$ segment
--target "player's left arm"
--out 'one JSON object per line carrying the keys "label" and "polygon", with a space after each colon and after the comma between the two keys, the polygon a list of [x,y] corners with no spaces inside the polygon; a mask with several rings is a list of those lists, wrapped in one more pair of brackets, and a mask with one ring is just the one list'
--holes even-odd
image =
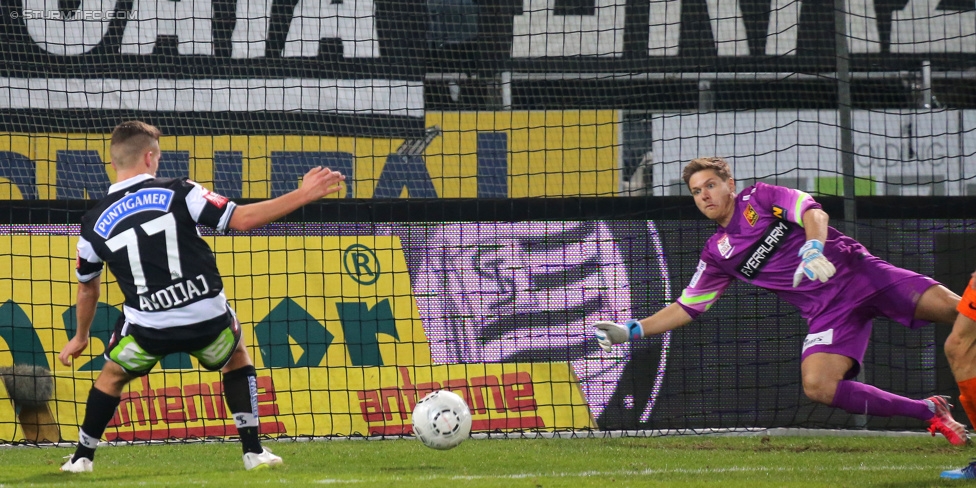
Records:
{"label": "player's left arm", "polygon": [[804,276],[811,280],[825,282],[836,273],[834,265],[824,256],[824,246],[827,241],[829,216],[809,194],[800,190],[761,183],[756,184],[752,197],[757,205],[770,211],[774,217],[797,224],[805,230],[806,243],[799,250],[800,262],[794,273],[793,288],[799,286]]}
{"label": "player's left arm", "polygon": [[826,242],[828,232],[829,216],[826,212],[819,208],[810,208],[803,213],[803,221],[805,233],[807,241],[816,240],[822,243]]}
{"label": "player's left arm", "polygon": [[798,253],[801,261],[794,274],[793,287],[797,287],[805,275],[808,279],[825,282],[836,273],[836,268],[823,254],[828,231],[829,215],[820,208],[809,208],[802,213],[802,222],[807,240]]}

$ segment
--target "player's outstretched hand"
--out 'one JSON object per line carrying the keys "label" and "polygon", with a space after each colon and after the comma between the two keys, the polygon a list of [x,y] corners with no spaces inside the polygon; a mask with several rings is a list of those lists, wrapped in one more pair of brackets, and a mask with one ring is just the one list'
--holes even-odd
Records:
{"label": "player's outstretched hand", "polygon": [[794,274],[793,283],[794,288],[798,286],[804,276],[811,280],[818,280],[823,283],[835,274],[836,270],[835,266],[823,255],[823,243],[815,239],[806,242],[801,248],[798,255],[803,259]]}
{"label": "player's outstretched hand", "polygon": [[631,319],[621,325],[613,322],[603,321],[594,322],[593,327],[595,328],[594,335],[602,349],[606,352],[610,352],[612,345],[626,342],[643,337],[643,330],[639,321]]}
{"label": "player's outstretched hand", "polygon": [[328,168],[319,166],[309,170],[302,179],[301,189],[307,192],[312,199],[316,200],[333,193],[340,191],[341,187],[339,184],[346,179],[339,171],[333,171]]}
{"label": "player's outstretched hand", "polygon": [[59,355],[59,359],[62,364],[69,367],[72,359],[78,358],[83,351],[88,347],[88,339],[80,337],[76,335],[63,348]]}

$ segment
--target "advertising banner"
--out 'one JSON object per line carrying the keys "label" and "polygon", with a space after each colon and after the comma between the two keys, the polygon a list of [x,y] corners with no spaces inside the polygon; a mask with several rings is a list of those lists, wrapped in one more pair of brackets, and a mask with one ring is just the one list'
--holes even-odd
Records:
{"label": "advertising banner", "polygon": [[[274,368],[257,370],[257,398],[261,434],[271,436],[403,435],[412,433],[410,414],[418,401],[433,390],[448,389],[460,395],[472,410],[472,431],[582,429],[595,427],[571,370],[566,363],[529,363],[523,364],[490,364],[434,365],[360,368],[350,367]],[[121,403],[105,434],[105,440],[135,441],[236,436],[237,430],[225,405],[221,375],[215,372],[189,370],[184,372],[158,371],[131,383],[123,392]],[[83,412],[78,403],[83,404],[95,375],[59,372],[55,380],[54,415],[66,438],[74,438],[75,426],[81,424]],[[9,427],[6,438],[0,429],[0,439],[14,439]]]}
{"label": "advertising banner", "polygon": [[[483,330],[474,322],[448,320],[440,301],[453,301],[449,290],[425,278],[437,270],[415,268],[431,245],[412,227],[389,227],[364,236],[357,224],[325,226],[301,225],[270,228],[264,236],[206,237],[224,274],[225,291],[244,328],[245,340],[258,372],[258,401],[263,433],[270,435],[303,435],[402,434],[410,432],[409,412],[425,393],[443,388],[458,392],[472,408],[475,430],[540,430],[593,428],[593,411],[601,413],[620,376],[621,358],[599,358],[586,352],[583,317],[550,324],[549,336],[527,337],[504,354],[457,355],[445,349],[445,341],[458,342],[464,350],[487,347],[475,339],[460,344],[456,330]],[[51,412],[67,437],[80,420],[78,405],[84,403],[91,381],[106,361],[101,355],[119,318],[122,295],[106,271],[102,301],[97,308],[88,350],[69,367],[61,365],[55,356],[76,330],[73,289],[75,228],[37,228],[46,234],[4,236],[0,241],[0,342],[0,365],[31,364],[51,369],[55,378]],[[221,375],[200,370],[189,354],[167,356],[150,375],[129,384],[106,438],[137,440],[234,435],[223,401]],[[540,281],[557,267],[574,268],[590,262],[620,267],[619,251],[603,257],[590,242],[614,237],[606,228],[589,230],[570,226],[563,231],[573,234],[565,249],[534,252],[537,264],[521,273]],[[485,298],[500,303],[507,295],[531,307],[615,309],[630,304],[627,298],[603,305],[585,305],[584,295],[566,304],[566,290],[543,303],[521,284],[506,290],[491,290],[485,281]],[[463,273],[489,273],[503,265],[493,257],[463,257],[453,264]],[[555,291],[571,285],[597,285],[601,280],[594,275],[579,282],[546,285]],[[498,228],[512,237],[511,252],[526,244],[510,228]],[[506,249],[474,232],[475,241],[497,252]],[[490,311],[481,310],[487,327],[493,327]],[[565,263],[560,256],[567,251],[580,255]],[[521,326],[541,332],[545,331],[531,321]],[[418,308],[418,296],[426,296],[423,315]],[[546,347],[548,354],[519,354]],[[464,267],[480,261],[480,271]],[[309,235],[294,235],[302,228]]]}
{"label": "advertising banner", "polygon": [[[573,75],[581,72],[658,73],[834,71],[835,67],[835,7],[831,2],[802,2],[798,0],[667,0],[636,3],[625,0],[594,0],[567,2],[556,0],[517,0],[501,6],[487,6],[461,0],[452,6],[441,5],[433,14],[430,35],[442,42],[443,54],[435,50],[431,55],[467,59],[479,67],[485,62],[504,70]],[[976,49],[976,14],[969,5],[935,0],[911,0],[899,2],[880,2],[872,0],[849,0],[845,1],[847,44],[853,71],[877,71],[918,68],[922,60],[931,60],[934,67],[967,66]],[[446,21],[453,14],[454,23]]]}
{"label": "advertising banner", "polygon": [[19,115],[0,118],[0,130],[18,132],[74,129],[100,132],[109,130],[123,118],[143,118],[170,133],[196,134],[297,133],[399,137],[422,134],[424,113],[423,56],[426,33],[426,10],[422,2],[395,0],[296,1],[282,4],[268,0],[206,0],[174,2],[152,0],[76,2],[70,10],[44,0],[17,0],[2,7],[0,57],[5,60],[0,76],[0,112]]}
{"label": "advertising banner", "polygon": [[[296,188],[307,169],[321,165],[343,172],[347,178],[337,198],[491,198],[561,196],[609,196],[617,193],[619,111],[593,111],[429,113],[426,117],[427,132],[421,137],[411,138],[272,135],[164,136],[160,141],[162,153],[158,175],[164,177],[189,177],[230,198],[265,198],[279,196]],[[0,134],[0,199],[82,199],[103,197],[114,177],[109,155],[110,134]]]}
{"label": "advertising banner", "polygon": [[[835,110],[762,110],[700,114],[657,114],[651,118],[654,162],[652,166],[655,196],[684,194],[688,191],[681,180],[681,170],[692,158],[715,155],[727,158],[733,166],[734,175],[739,182],[773,177],[783,185],[823,194],[841,194],[843,173],[838,116]],[[963,121],[972,118],[971,111],[947,110],[920,111],[912,110],[868,111],[855,109],[852,113],[854,174],[858,179],[856,190],[859,195],[892,195],[937,196],[966,194],[965,180],[973,176],[965,155],[972,154],[976,146]]]}

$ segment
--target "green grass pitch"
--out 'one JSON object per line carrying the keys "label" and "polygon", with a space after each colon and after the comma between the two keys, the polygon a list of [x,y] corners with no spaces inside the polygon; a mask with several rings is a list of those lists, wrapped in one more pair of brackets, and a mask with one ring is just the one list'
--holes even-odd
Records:
{"label": "green grass pitch", "polygon": [[250,472],[243,470],[239,445],[233,442],[152,445],[106,446],[99,448],[92,473],[78,474],[59,473],[58,468],[72,448],[0,447],[0,486],[107,486],[193,486],[222,487],[265,486],[440,487],[633,487],[668,486],[775,487],[789,486],[836,487],[870,487],[963,486],[968,483],[939,479],[940,471],[964,466],[975,451],[951,447],[943,439],[924,436],[882,437],[785,437],[700,435],[635,438],[527,439],[473,439],[450,451],[433,451],[415,440],[338,440],[303,442],[265,442],[266,446],[284,458],[284,467]]}

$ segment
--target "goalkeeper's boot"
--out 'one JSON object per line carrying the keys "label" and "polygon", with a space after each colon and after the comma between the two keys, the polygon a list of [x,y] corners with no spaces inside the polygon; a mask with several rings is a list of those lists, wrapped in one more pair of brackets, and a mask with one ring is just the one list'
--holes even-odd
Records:
{"label": "goalkeeper's boot", "polygon": [[275,467],[283,464],[282,458],[273,454],[268,449],[264,448],[261,453],[246,453],[242,456],[246,470],[263,469],[271,467]]}
{"label": "goalkeeper's boot", "polygon": [[950,479],[976,479],[976,460],[973,460],[965,467],[953,470],[949,470],[941,472],[941,478]]}
{"label": "goalkeeper's boot", "polygon": [[85,457],[81,457],[72,463],[71,456],[66,456],[67,462],[61,466],[60,471],[65,472],[77,473],[92,472],[93,466],[93,461]]}
{"label": "goalkeeper's boot", "polygon": [[950,410],[952,406],[948,402],[945,396],[936,395],[925,399],[934,405],[934,416],[928,421],[929,425],[928,430],[934,437],[937,432],[942,434],[951,444],[956,446],[971,445],[971,441],[967,432],[965,426],[954,420]]}

